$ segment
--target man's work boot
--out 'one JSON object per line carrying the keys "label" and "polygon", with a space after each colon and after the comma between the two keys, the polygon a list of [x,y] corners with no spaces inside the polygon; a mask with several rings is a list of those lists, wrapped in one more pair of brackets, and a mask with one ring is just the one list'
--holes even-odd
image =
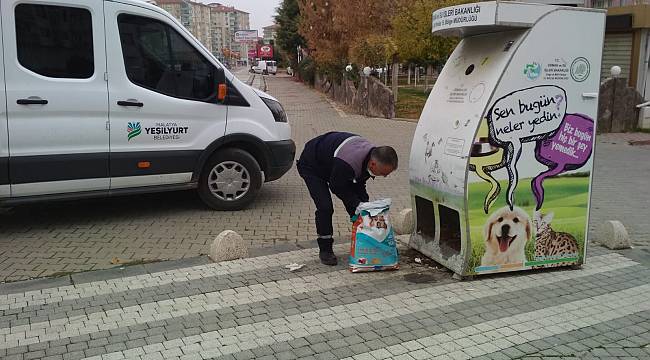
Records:
{"label": "man's work boot", "polygon": [[333,238],[318,238],[317,240],[319,248],[319,256],[321,263],[330,266],[334,266],[338,264],[338,260],[333,251]]}

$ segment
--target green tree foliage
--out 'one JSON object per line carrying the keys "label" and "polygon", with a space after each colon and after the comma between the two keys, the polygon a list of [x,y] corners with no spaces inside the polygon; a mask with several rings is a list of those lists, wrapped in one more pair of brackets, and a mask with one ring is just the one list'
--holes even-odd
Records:
{"label": "green tree foliage", "polygon": [[383,35],[372,35],[357,39],[351,43],[349,53],[351,61],[361,65],[380,65],[392,61],[392,57],[397,51],[397,47],[391,38]]}
{"label": "green tree foliage", "polygon": [[277,13],[275,17],[275,21],[280,26],[277,30],[275,46],[289,59],[290,64],[295,66],[297,59],[297,47],[300,46],[304,47],[306,42],[302,35],[298,32],[301,16],[298,0],[283,0],[281,4],[277,9]]}
{"label": "green tree foliage", "polygon": [[469,2],[468,0],[400,0],[392,22],[392,35],[401,61],[424,64],[426,63],[439,65],[444,63],[457,44],[458,40],[453,38],[445,38],[431,35],[433,10]]}

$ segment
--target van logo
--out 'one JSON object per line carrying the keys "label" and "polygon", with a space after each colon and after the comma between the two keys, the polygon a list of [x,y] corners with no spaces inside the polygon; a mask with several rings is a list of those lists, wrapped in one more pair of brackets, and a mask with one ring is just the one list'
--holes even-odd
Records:
{"label": "van logo", "polygon": [[127,132],[128,140],[129,142],[132,138],[136,137],[141,134],[141,127],[140,122],[129,122],[127,128]]}

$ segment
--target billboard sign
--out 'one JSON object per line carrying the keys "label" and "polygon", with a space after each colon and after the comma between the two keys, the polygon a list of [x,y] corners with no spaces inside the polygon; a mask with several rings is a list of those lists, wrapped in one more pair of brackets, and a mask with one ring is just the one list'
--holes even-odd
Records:
{"label": "billboard sign", "polygon": [[257,49],[258,55],[261,58],[273,58],[273,46],[271,45],[258,45]]}
{"label": "billboard sign", "polygon": [[235,32],[235,42],[239,43],[252,42],[256,42],[258,38],[258,31],[256,30],[238,30],[236,31]]}

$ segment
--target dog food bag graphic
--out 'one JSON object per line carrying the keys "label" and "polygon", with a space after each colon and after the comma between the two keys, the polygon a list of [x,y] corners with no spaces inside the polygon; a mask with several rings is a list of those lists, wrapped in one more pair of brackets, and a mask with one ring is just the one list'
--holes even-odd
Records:
{"label": "dog food bag graphic", "polygon": [[390,270],[399,269],[399,260],[394,233],[389,217],[389,211],[391,203],[391,199],[381,199],[376,201],[361,203],[356,210],[357,217],[353,225],[351,240],[351,247],[349,259],[349,268],[351,272]]}

